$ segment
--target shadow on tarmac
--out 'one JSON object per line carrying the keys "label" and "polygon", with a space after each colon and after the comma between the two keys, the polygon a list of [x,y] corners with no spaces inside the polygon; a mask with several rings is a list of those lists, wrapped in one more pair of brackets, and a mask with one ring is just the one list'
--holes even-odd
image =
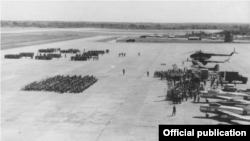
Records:
{"label": "shadow on tarmac", "polygon": [[[205,119],[211,119],[221,122],[224,122],[235,125],[243,125],[236,122],[231,121],[231,119],[226,119],[222,118],[219,116],[205,117],[195,116],[192,118]],[[217,125],[221,124],[220,122],[219,124]]]}
{"label": "shadow on tarmac", "polygon": [[169,100],[164,99],[163,100],[155,101],[153,102],[164,102]]}
{"label": "shadow on tarmac", "polygon": [[210,103],[204,102],[196,102],[192,101],[191,103],[196,104],[208,104]]}

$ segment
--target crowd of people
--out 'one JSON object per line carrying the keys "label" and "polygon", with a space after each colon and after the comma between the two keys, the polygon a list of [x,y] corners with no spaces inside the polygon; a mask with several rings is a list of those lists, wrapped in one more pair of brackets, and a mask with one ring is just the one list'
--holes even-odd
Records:
{"label": "crowd of people", "polygon": [[162,79],[166,79],[168,83],[168,89],[166,97],[167,100],[172,100],[174,104],[176,104],[181,103],[184,99],[193,98],[199,100],[199,91],[202,89],[204,89],[204,86],[201,82],[199,75],[194,73],[190,70],[183,69],[185,70],[177,69],[170,69],[166,71],[155,71],[154,73],[154,77],[159,77]]}
{"label": "crowd of people", "polygon": [[98,80],[93,76],[87,76],[89,75],[82,77],[81,75],[79,76],[69,76],[57,75],[57,76],[38,82],[32,82],[32,83],[25,86],[22,90],[25,91],[46,91],[64,93],[80,93],[82,92],[89,87],[94,84]]}

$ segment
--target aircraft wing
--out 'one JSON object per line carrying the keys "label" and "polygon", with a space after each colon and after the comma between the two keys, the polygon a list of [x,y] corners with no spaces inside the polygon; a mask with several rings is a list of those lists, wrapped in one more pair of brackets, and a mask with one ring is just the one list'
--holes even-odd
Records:
{"label": "aircraft wing", "polygon": [[214,96],[219,99],[228,100],[234,99],[233,98],[225,96],[221,96],[219,95],[217,96],[218,95]]}
{"label": "aircraft wing", "polygon": [[217,111],[223,114],[233,117],[237,119],[243,120],[250,121],[250,117],[241,116],[241,115],[233,113],[234,112],[231,112],[223,110],[217,109]]}

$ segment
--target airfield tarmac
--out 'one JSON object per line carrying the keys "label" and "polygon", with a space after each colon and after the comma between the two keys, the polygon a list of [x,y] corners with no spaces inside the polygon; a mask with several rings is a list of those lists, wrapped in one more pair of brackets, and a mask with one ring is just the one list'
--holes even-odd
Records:
{"label": "airfield tarmac", "polygon": [[[181,103],[176,105],[177,111],[176,116],[171,116],[173,104],[169,101],[165,101],[166,85],[166,80],[162,80],[153,77],[154,71],[171,69],[173,63],[182,68],[191,64],[186,62],[182,67],[182,61],[187,59],[191,52],[202,49],[217,53],[230,54],[235,47],[237,53],[230,58],[231,63],[220,64],[220,70],[237,71],[244,76],[250,78],[250,61],[250,51],[249,44],[241,44],[219,43],[209,44],[203,43],[199,44],[157,43],[126,43],[104,42],[95,42],[112,36],[98,36],[87,38],[18,48],[3,50],[1,52],[1,125],[2,133],[1,140],[6,141],[53,141],[57,140],[64,141],[76,141],[80,140],[95,141],[121,141],[158,140],[158,124],[210,124],[214,125],[221,124],[249,124],[249,122],[234,121],[230,122],[214,117],[209,119],[205,118],[205,114],[199,111],[199,106],[203,104],[205,100],[201,98],[201,103],[195,103],[190,99]],[[32,82],[56,75],[94,75],[99,81],[81,93],[77,94],[66,93],[62,94],[51,92],[35,92],[19,91],[22,87]],[[59,48],[63,49],[72,48],[77,48],[81,51],[96,50],[104,50],[109,49],[110,53],[99,57],[99,61],[70,61],[70,55],[58,59],[48,60],[37,60],[28,58],[16,59],[4,59],[4,55],[10,53],[17,54],[21,52],[33,52],[37,53],[38,49],[45,49],[47,48]],[[237,88],[250,88],[250,81],[245,85],[241,84],[237,84]],[[223,60],[228,59],[225,57],[214,57],[213,60]],[[117,57],[120,52],[126,53],[126,57]],[[126,71],[125,75],[122,74],[122,68]],[[145,75],[148,70],[150,72],[150,76]],[[215,64],[207,65],[213,67]],[[163,63],[167,65],[160,65]]]}

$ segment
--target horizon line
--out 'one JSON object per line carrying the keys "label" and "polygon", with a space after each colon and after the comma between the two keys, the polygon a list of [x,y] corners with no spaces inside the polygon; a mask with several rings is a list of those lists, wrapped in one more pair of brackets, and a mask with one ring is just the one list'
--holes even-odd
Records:
{"label": "horizon line", "polygon": [[230,22],[122,22],[106,21],[71,21],[55,20],[1,20],[1,22],[7,21],[26,22],[85,22],[100,23],[144,23],[159,24],[249,24],[250,26],[250,23],[240,23],[234,22],[236,23]]}

